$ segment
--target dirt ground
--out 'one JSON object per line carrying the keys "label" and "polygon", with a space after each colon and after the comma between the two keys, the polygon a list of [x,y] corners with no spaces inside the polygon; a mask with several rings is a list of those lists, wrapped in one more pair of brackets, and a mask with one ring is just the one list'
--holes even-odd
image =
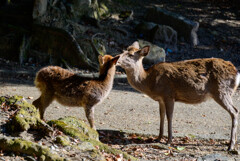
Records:
{"label": "dirt ground", "polygon": [[[232,159],[240,159],[239,155],[232,155],[226,152],[228,141],[230,137],[231,119],[228,113],[212,100],[206,102],[198,105],[188,105],[180,103],[175,103],[175,108],[173,121],[174,143],[177,148],[179,146],[184,147],[184,151],[178,151],[175,153],[170,149],[164,149],[154,146],[155,141],[154,140],[158,134],[159,130],[159,118],[158,103],[152,100],[144,94],[139,93],[134,90],[126,83],[115,83],[114,87],[107,99],[101,104],[96,106],[95,111],[95,119],[97,128],[104,143],[109,144],[118,149],[124,150],[137,157],[144,160],[179,159],[195,160],[207,155],[220,155],[221,161],[227,156],[227,160]],[[32,81],[22,82],[15,79],[9,79],[7,80],[2,80],[0,84],[0,95],[22,95],[30,102],[39,97],[39,93],[38,89],[34,87]],[[57,119],[66,116],[75,116],[84,120],[86,120],[86,118],[82,107],[66,107],[59,104],[57,102],[53,102],[47,109],[45,116],[45,120]],[[131,137],[128,144],[123,143],[124,138],[120,133],[125,133],[129,135],[132,133],[137,133],[137,136]],[[233,97],[234,104],[238,107],[240,107],[239,97],[240,91],[238,90]],[[167,135],[166,122],[165,123],[165,136]],[[240,134],[238,129],[238,131],[238,137]],[[139,148],[142,151],[138,152]],[[137,140],[133,141],[135,137]]]}
{"label": "dirt ground", "polygon": [[[138,133],[153,135],[158,135],[159,129],[159,118],[158,103],[152,100],[146,95],[139,93],[134,90],[127,84],[117,84],[114,88],[106,100],[101,104],[95,107],[95,111],[96,125],[98,129],[108,129]],[[173,125],[174,136],[184,136],[190,134],[204,138],[223,139],[228,139],[230,135],[231,122],[230,115],[216,103],[212,100],[198,105],[189,105],[181,103],[176,103],[175,107]],[[86,120],[85,114],[82,107],[66,107],[54,101],[47,109],[45,115],[45,119],[48,120],[57,119],[66,116],[74,116]],[[40,94],[37,88],[30,84],[21,84],[1,83],[1,88],[0,95],[22,95],[26,98],[33,97],[33,99],[28,99],[29,103],[39,97]],[[240,91],[237,91],[233,98],[234,103],[238,107],[240,107],[239,97]],[[165,134],[167,134],[167,130],[165,125]]]}
{"label": "dirt ground", "polygon": [[[97,128],[99,132],[101,141],[113,147],[127,152],[143,160],[240,160],[240,156],[231,154],[226,151],[228,142],[230,137],[231,122],[230,115],[216,103],[212,100],[196,105],[190,105],[179,103],[175,104],[173,123],[173,129],[174,143],[173,148],[165,147],[157,145],[155,139],[159,132],[159,114],[158,103],[152,100],[147,96],[137,92],[126,83],[115,83],[113,89],[106,100],[101,104],[96,106],[94,115]],[[190,19],[200,22],[200,27],[198,33],[200,42],[199,46],[192,48],[185,42],[179,41],[178,47],[179,53],[169,53],[166,58],[167,61],[172,61],[183,60],[202,57],[220,57],[226,60],[232,61],[234,65],[240,66],[240,42],[239,38],[240,30],[240,21],[239,19],[240,11],[227,5],[222,6],[212,5],[207,2],[198,3],[197,1],[180,1],[177,3],[173,0],[162,0],[160,6],[185,16]],[[17,64],[5,65],[0,59],[0,95],[22,95],[30,102],[38,98],[40,94],[33,84],[33,79],[32,75],[11,78],[19,68]],[[54,101],[47,109],[45,116],[45,120],[57,119],[66,116],[74,116],[86,120],[83,108],[79,107],[66,107],[61,105]],[[160,5],[159,1],[154,1],[149,2],[147,1],[142,3],[146,8],[143,9],[138,6],[134,9],[135,15],[138,19],[143,18],[146,10],[149,6],[156,5]],[[236,107],[240,108],[240,90],[238,90],[233,97],[233,101]],[[37,69],[33,67],[20,68],[25,72],[30,72],[35,73]],[[3,69],[6,73],[11,73],[7,76],[1,73]],[[167,135],[166,122],[165,120],[165,136]],[[238,128],[238,139],[240,134]]]}

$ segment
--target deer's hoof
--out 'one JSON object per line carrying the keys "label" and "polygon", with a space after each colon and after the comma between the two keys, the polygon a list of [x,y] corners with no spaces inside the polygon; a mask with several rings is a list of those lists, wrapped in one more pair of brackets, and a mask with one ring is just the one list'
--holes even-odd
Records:
{"label": "deer's hoof", "polygon": [[235,155],[239,155],[240,153],[240,151],[236,149],[232,149],[229,147],[228,149],[229,153]]}

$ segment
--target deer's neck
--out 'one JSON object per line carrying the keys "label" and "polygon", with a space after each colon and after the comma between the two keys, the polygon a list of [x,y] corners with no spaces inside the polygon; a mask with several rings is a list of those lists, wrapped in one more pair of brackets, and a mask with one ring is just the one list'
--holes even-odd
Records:
{"label": "deer's neck", "polygon": [[108,68],[104,73],[99,76],[99,79],[102,84],[106,86],[112,87],[115,73],[115,66],[111,66],[113,67]]}
{"label": "deer's neck", "polygon": [[145,92],[147,83],[147,73],[143,67],[142,62],[143,61],[140,61],[136,63],[136,67],[132,69],[127,69],[126,72],[128,81],[132,87],[133,86],[136,89],[142,92]]}

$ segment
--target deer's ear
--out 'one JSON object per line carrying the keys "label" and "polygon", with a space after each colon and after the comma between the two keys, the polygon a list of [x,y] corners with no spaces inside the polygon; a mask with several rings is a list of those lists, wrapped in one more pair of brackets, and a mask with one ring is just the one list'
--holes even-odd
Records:
{"label": "deer's ear", "polygon": [[140,47],[138,41],[136,41],[130,46],[132,46],[137,49],[141,48]]}
{"label": "deer's ear", "polygon": [[150,46],[146,46],[142,48],[139,52],[140,55],[143,56],[147,56],[150,50]]}
{"label": "deer's ear", "polygon": [[115,65],[120,57],[118,54],[117,56],[115,56],[112,60]]}
{"label": "deer's ear", "polygon": [[98,58],[99,64],[102,65],[104,64],[104,61],[103,56],[99,55]]}

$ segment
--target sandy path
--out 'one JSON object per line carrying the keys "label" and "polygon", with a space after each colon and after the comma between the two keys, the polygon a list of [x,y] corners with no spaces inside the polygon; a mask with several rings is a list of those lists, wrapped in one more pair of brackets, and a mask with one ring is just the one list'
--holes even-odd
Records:
{"label": "sandy path", "polygon": [[[101,104],[96,106],[95,111],[95,118],[97,129],[104,129],[119,130],[138,133],[158,135],[159,129],[159,118],[158,103],[152,100],[148,97],[135,91],[129,86],[125,84],[120,85],[115,85],[108,98]],[[174,136],[182,136],[190,134],[205,138],[230,138],[230,133],[231,123],[230,116],[228,113],[212,100],[206,102],[198,105],[188,105],[180,103],[175,103],[175,108],[173,122],[173,128]],[[16,83],[0,83],[0,95],[13,95],[17,94],[26,97],[33,97],[33,99],[27,99],[30,103],[40,95],[38,90],[32,85],[24,84],[20,84]],[[47,109],[45,115],[45,119],[49,120],[51,119],[55,119],[66,116],[75,116],[86,120],[83,108],[65,107],[54,101]],[[237,91],[233,98],[233,101],[237,107],[240,107],[239,96],[239,91]],[[165,121],[165,136],[167,133]],[[240,135],[239,130],[238,131],[238,135]]]}

